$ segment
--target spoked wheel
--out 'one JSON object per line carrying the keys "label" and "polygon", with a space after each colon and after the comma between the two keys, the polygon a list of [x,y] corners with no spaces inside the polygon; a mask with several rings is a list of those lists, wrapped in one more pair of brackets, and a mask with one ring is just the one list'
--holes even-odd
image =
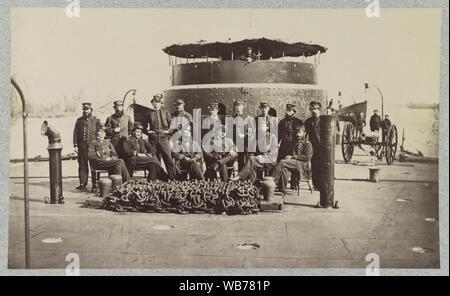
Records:
{"label": "spoked wheel", "polygon": [[386,161],[388,165],[393,163],[396,155],[398,143],[398,134],[397,129],[395,125],[392,125],[389,129],[386,136],[385,147],[385,153]]}
{"label": "spoked wheel", "polygon": [[351,161],[353,155],[355,143],[355,130],[353,124],[349,122],[345,124],[342,136],[341,144],[342,150],[342,154],[345,162],[347,163]]}

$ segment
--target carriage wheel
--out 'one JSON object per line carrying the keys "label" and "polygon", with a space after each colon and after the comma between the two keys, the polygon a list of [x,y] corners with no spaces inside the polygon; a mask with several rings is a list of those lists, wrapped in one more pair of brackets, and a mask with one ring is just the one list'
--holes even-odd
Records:
{"label": "carriage wheel", "polygon": [[396,155],[398,143],[398,134],[397,129],[395,125],[392,125],[388,131],[386,136],[385,147],[385,152],[386,160],[387,164],[392,164],[394,161]]}
{"label": "carriage wheel", "polygon": [[341,144],[342,150],[342,154],[345,162],[347,163],[351,161],[353,154],[355,143],[355,131],[354,127],[352,123],[346,123],[344,127],[344,130],[342,136]]}

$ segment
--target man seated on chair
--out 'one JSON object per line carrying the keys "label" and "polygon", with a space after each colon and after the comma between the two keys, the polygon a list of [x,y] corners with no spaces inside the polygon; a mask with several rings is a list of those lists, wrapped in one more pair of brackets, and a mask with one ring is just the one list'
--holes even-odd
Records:
{"label": "man seated on chair", "polygon": [[275,167],[278,153],[278,140],[275,135],[270,133],[270,129],[268,128],[266,124],[261,124],[259,128],[260,133],[265,131],[265,149],[261,149],[259,144],[256,155],[250,155],[243,167],[239,172],[237,176],[230,179],[231,181],[246,180],[250,180],[251,182],[255,182],[257,178],[257,170],[271,170]]}
{"label": "man seated on chair", "polygon": [[118,158],[117,154],[111,142],[105,139],[106,132],[103,126],[97,130],[96,139],[90,142],[88,146],[88,159],[92,162],[94,170],[95,169],[107,170],[110,175],[113,174],[122,175],[122,181],[126,182],[130,180],[130,176],[127,168],[124,161]]}
{"label": "man seated on chair", "polygon": [[291,173],[295,173],[299,180],[310,180],[311,176],[311,171],[310,162],[313,152],[313,148],[311,143],[306,138],[306,133],[304,123],[296,127],[296,139],[291,151],[291,152],[278,162],[273,171],[274,182],[278,185],[279,192],[285,193],[287,185],[287,173],[288,169]]}
{"label": "man seated on chair", "polygon": [[180,180],[185,179],[185,176],[183,176],[182,171],[186,171],[190,179],[204,180],[202,172],[202,162],[203,156],[201,148],[199,144],[193,141],[191,134],[191,129],[189,125],[180,129],[181,137],[177,140],[176,144],[171,141],[172,151],[172,157],[175,161],[175,174],[177,179]]}
{"label": "man seated on chair", "polygon": [[203,154],[206,166],[205,178],[209,180],[216,179],[218,170],[222,181],[226,182],[229,180],[228,169],[229,167],[233,167],[237,157],[236,149],[234,143],[232,139],[227,137],[224,125],[221,133],[217,136],[218,145],[215,145],[216,137],[212,137],[210,143],[212,151],[208,152],[203,148]]}
{"label": "man seated on chair", "polygon": [[140,122],[136,122],[133,127],[132,136],[124,141],[123,148],[124,159],[128,169],[130,176],[133,176],[133,171],[137,169],[143,169],[149,172],[147,180],[154,180],[159,179],[167,182],[168,177],[161,165],[159,161],[155,156],[155,147],[146,140],[142,138],[143,132],[143,126]]}

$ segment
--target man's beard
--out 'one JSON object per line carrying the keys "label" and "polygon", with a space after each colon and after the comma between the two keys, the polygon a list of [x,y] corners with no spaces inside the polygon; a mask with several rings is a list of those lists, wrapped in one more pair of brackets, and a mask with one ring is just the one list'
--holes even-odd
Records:
{"label": "man's beard", "polygon": [[124,112],[123,111],[123,110],[119,111],[115,111],[115,114],[118,116],[122,116]]}
{"label": "man's beard", "polygon": [[83,112],[83,117],[85,117],[85,118],[90,116],[91,114],[91,112]]}

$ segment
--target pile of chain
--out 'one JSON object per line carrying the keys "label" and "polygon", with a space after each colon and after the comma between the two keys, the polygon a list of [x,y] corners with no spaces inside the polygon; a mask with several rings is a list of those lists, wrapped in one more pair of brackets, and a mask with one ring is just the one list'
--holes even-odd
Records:
{"label": "pile of chain", "polygon": [[201,213],[220,214],[225,213],[230,215],[245,214],[251,214],[259,211],[259,189],[249,181],[223,182],[219,180],[209,181],[203,180],[181,181],[171,181],[167,182],[157,181],[147,181],[143,179],[137,179],[125,183],[117,187],[110,196],[105,199],[105,205],[106,209],[120,212],[132,211],[137,212],[180,213],[178,214],[197,213]]}

